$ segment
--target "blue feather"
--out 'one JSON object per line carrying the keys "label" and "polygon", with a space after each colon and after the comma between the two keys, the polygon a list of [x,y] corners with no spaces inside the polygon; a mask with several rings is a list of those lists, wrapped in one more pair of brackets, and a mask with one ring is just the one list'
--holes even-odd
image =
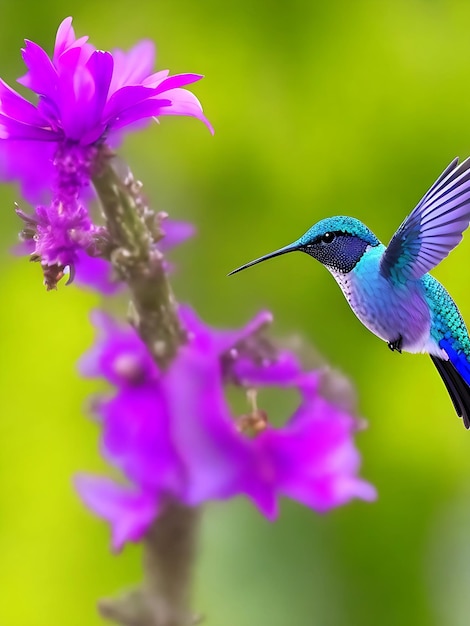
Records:
{"label": "blue feather", "polygon": [[470,362],[468,357],[463,350],[458,350],[457,343],[450,338],[443,338],[439,343],[439,345],[447,354],[451,363],[463,378],[468,385],[470,385]]}

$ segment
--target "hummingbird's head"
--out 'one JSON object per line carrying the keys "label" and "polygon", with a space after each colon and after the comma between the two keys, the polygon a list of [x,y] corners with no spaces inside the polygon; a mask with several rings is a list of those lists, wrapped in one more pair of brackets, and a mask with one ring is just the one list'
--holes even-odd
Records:
{"label": "hummingbird's head", "polygon": [[353,269],[369,246],[376,246],[381,243],[374,234],[361,222],[357,219],[345,216],[337,216],[324,219],[315,224],[295,242],[244,265],[231,272],[232,274],[270,258],[294,251],[302,251],[315,258],[331,270],[342,273],[347,273]]}
{"label": "hummingbird's head", "polygon": [[338,216],[320,220],[308,230],[298,241],[298,249],[310,255],[332,270],[344,273],[351,271],[355,266],[369,246],[375,246],[380,243],[376,236],[361,222],[357,219],[345,216]]}

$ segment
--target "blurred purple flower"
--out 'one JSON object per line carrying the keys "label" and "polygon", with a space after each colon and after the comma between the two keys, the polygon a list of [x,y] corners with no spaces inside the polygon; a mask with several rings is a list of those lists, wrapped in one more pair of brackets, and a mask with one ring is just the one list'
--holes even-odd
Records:
{"label": "blurred purple flower", "polygon": [[83,375],[94,378],[103,377],[111,384],[117,387],[124,388],[128,387],[135,388],[145,383],[157,380],[159,375],[156,365],[146,346],[139,337],[132,326],[120,324],[105,312],[97,310],[92,313],[91,320],[99,333],[95,345],[79,360],[79,369]]}
{"label": "blurred purple flower", "polygon": [[[261,313],[245,328],[238,331],[213,330],[202,323],[191,309],[184,307],[179,311],[188,335],[188,343],[180,348],[178,355],[168,371],[159,372],[143,343],[132,328],[120,326],[104,313],[95,314],[94,321],[99,330],[99,341],[80,363],[83,375],[104,377],[117,388],[115,394],[98,402],[97,411],[102,427],[102,455],[114,466],[121,469],[130,486],[119,485],[107,479],[81,475],[75,483],[83,500],[92,510],[111,524],[114,550],[119,550],[125,542],[139,540],[168,501],[173,499],[193,507],[207,500],[224,499],[238,495],[247,495],[270,520],[277,516],[279,496],[289,496],[320,512],[344,504],[354,497],[370,500],[375,498],[375,489],[357,476],[360,460],[352,438],[357,426],[355,419],[322,398],[318,391],[320,373],[302,371],[296,358],[287,352],[266,357],[265,343],[260,339],[260,329],[272,320],[269,313]],[[276,429],[266,423],[259,429],[256,421],[264,415],[256,408],[237,424],[224,397],[224,385],[230,382],[252,386],[278,385],[297,388],[302,402],[283,428]],[[239,426],[253,424],[255,436],[249,437]]]}
{"label": "blurred purple flower", "polygon": [[115,276],[111,262],[99,257],[92,256],[81,250],[77,254],[73,280],[76,285],[95,291],[107,296],[114,295],[119,292],[124,288],[124,283]]}
{"label": "blurred purple flower", "polygon": [[158,247],[161,252],[165,253],[171,249],[183,243],[195,235],[195,229],[194,225],[188,222],[169,219],[167,215],[162,213],[160,217],[162,220],[162,228],[164,236],[158,243]]}

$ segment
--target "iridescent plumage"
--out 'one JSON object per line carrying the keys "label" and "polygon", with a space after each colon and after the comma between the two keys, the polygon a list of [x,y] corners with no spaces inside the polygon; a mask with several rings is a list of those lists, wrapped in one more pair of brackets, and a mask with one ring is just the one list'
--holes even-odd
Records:
{"label": "iridescent plumage", "polygon": [[470,220],[470,158],[461,163],[456,158],[446,169],[398,229],[386,248],[360,220],[345,216],[326,218],[313,225],[304,235],[291,244],[240,267],[234,273],[267,259],[296,250],[308,253],[326,266],[340,286],[354,313],[367,328],[384,340],[392,350],[429,353],[446,386],[458,415],[462,417],[466,428],[470,428],[470,339],[464,322],[454,302],[442,285],[427,272],[443,260],[461,240]]}

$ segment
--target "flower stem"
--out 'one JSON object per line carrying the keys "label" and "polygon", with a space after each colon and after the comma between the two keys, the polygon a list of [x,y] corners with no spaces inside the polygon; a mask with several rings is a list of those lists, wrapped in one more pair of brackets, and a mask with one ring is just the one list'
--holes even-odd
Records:
{"label": "flower stem", "polygon": [[193,569],[194,565],[200,514],[200,509],[185,507],[175,503],[169,505],[147,533],[144,543],[144,581],[142,587],[133,590],[117,598],[101,600],[98,606],[101,616],[126,626],[193,626],[198,620],[191,611],[190,604],[191,599],[190,595]]}
{"label": "flower stem", "polygon": [[126,180],[122,180],[113,167],[111,157],[105,154],[98,172],[93,178],[93,183],[97,192],[106,221],[110,240],[110,259],[118,276],[127,283],[131,293],[132,321],[160,367],[165,370],[176,355],[178,347],[184,342],[185,336],[176,312],[176,304],[163,263],[163,257],[155,245],[155,240],[164,235],[160,232],[152,232],[148,225],[144,207],[138,201],[135,190],[136,184],[131,174],[127,173]]}
{"label": "flower stem", "polygon": [[[108,255],[118,276],[127,283],[131,293],[132,322],[162,370],[168,369],[179,348],[186,338],[177,315],[175,299],[164,268],[163,259],[155,244],[163,236],[154,218],[140,200],[140,188],[129,172],[123,180],[116,170],[111,155],[105,155],[93,180],[105,218],[109,236]],[[126,626],[189,626],[194,623],[190,608],[192,573],[196,552],[199,509],[185,507],[170,501],[147,533],[143,543],[143,583],[140,587],[119,598],[101,600],[99,610],[104,617]]]}
{"label": "flower stem", "polygon": [[145,539],[144,560],[144,569],[149,597],[152,598],[153,609],[159,625],[171,626],[190,625],[195,621],[190,609],[190,589],[195,557],[196,536],[199,525],[199,510],[195,508],[184,507],[174,502],[166,510],[150,530]]}

